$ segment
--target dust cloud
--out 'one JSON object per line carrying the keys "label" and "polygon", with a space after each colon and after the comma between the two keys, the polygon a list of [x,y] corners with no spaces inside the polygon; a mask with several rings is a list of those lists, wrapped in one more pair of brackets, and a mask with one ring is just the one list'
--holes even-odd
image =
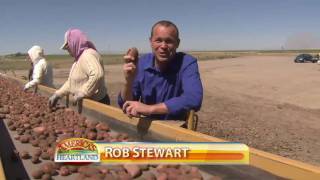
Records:
{"label": "dust cloud", "polygon": [[305,33],[297,33],[292,35],[288,37],[285,43],[285,49],[319,49],[320,47],[320,37],[315,35],[315,34],[307,32],[303,32]]}

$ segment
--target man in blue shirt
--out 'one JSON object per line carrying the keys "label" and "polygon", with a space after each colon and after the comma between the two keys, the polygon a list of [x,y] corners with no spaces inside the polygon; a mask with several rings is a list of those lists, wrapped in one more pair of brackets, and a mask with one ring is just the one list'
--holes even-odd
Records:
{"label": "man in blue shirt", "polygon": [[128,116],[138,117],[141,115],[147,116],[153,119],[185,120],[188,111],[192,109],[198,111],[201,107],[203,95],[203,89],[199,73],[197,61],[193,56],[180,52],[176,52],[180,42],[178,29],[175,24],[169,21],[160,21],[152,26],[150,41],[152,53],[146,54],[138,59],[128,53],[124,58],[126,63],[123,65],[123,69],[125,77],[125,84],[118,97],[118,102],[120,106]]}

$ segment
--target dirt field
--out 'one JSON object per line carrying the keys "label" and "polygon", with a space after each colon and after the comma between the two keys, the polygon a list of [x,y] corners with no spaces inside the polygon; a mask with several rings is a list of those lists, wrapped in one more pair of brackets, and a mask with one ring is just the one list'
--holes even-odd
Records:
{"label": "dirt field", "polygon": [[[245,143],[252,147],[283,156],[317,165],[320,165],[320,123],[320,65],[310,63],[300,64],[293,63],[293,56],[248,56],[229,59],[210,61],[203,61],[199,62],[202,81],[205,92],[202,109],[198,113],[200,121],[199,120],[198,131],[217,137],[232,141],[237,141]],[[121,65],[110,65],[105,67],[108,90],[112,100],[112,105],[116,106],[116,98],[121,86],[122,78]],[[55,83],[59,87],[65,80],[68,75],[68,69],[59,69],[54,71],[55,75]],[[24,74],[24,71],[17,71],[16,74]]]}
{"label": "dirt field", "polygon": [[202,109],[198,114],[200,120],[199,131],[211,135],[233,141],[239,141],[247,144],[252,147],[283,156],[318,165],[320,165],[320,94],[320,66],[312,63],[300,64],[293,63],[293,57],[242,57],[228,60],[200,62],[201,74],[205,91],[205,96]]}

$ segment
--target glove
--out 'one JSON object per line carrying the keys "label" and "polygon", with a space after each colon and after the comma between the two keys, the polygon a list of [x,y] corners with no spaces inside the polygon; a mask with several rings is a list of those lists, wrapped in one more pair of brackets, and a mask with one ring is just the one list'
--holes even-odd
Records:
{"label": "glove", "polygon": [[73,105],[77,105],[79,102],[80,101],[85,97],[84,93],[80,91],[78,91],[74,94],[73,99]]}
{"label": "glove", "polygon": [[49,108],[55,107],[60,97],[56,94],[53,94],[49,99],[48,105],[49,103]]}
{"label": "glove", "polygon": [[23,89],[24,93],[25,92],[30,88],[28,85],[28,84],[26,84]]}
{"label": "glove", "polygon": [[24,93],[25,92],[29,89],[25,87],[23,89]]}

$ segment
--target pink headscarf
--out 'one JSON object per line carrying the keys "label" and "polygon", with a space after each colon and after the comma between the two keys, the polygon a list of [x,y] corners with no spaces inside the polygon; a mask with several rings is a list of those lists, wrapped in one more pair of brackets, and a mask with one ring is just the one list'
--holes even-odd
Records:
{"label": "pink headscarf", "polygon": [[68,47],[72,56],[75,57],[75,61],[77,61],[83,52],[85,50],[91,48],[95,50],[97,50],[96,49],[93,43],[87,39],[87,37],[81,30],[77,29],[70,29],[66,32],[67,34],[67,39]]}

